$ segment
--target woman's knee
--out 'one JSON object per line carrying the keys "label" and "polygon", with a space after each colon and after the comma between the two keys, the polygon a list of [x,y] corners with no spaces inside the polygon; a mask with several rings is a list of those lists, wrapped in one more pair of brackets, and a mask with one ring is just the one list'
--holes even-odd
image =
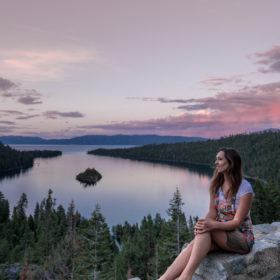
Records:
{"label": "woman's knee", "polygon": [[193,238],[193,243],[197,243],[198,241],[198,243],[205,242],[211,242],[211,236],[210,232],[207,231],[207,232],[196,234],[194,240]]}
{"label": "woman's knee", "polygon": [[189,251],[187,250],[192,250],[193,245],[194,241],[193,239],[190,243],[185,244],[183,248],[182,247],[182,252]]}
{"label": "woman's knee", "polygon": [[203,238],[207,238],[209,236],[210,238],[211,234],[209,231],[205,231],[207,232],[200,233],[195,235],[195,237],[193,241],[195,241],[197,239]]}

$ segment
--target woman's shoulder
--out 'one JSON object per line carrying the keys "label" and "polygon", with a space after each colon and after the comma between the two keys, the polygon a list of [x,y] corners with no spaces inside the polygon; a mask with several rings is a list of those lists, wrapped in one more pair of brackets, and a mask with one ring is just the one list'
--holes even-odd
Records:
{"label": "woman's shoulder", "polygon": [[250,182],[247,180],[243,178],[237,193],[237,196],[241,197],[246,194],[251,193],[252,193],[254,197],[255,194],[253,190],[253,188]]}

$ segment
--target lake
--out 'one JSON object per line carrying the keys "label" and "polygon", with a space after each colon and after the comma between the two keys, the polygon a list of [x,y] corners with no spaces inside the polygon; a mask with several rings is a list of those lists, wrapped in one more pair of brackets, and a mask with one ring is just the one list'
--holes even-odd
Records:
{"label": "lake", "polygon": [[[171,165],[91,155],[86,154],[88,150],[99,148],[117,148],[117,146],[53,145],[11,145],[14,149],[23,150],[45,149],[52,150],[61,150],[63,154],[59,157],[44,159],[36,159],[33,167],[15,176],[5,177],[0,180],[0,190],[9,201],[11,211],[22,193],[26,193],[28,200],[28,213],[33,213],[36,204],[46,197],[49,189],[53,189],[53,196],[56,200],[56,205],[62,204],[66,210],[70,202],[74,200],[77,209],[84,217],[89,218],[97,203],[101,206],[101,211],[105,217],[107,222],[110,226],[126,222],[135,223],[140,221],[146,215],[150,214],[154,217],[157,212],[163,217],[167,218],[166,210],[168,209],[170,200],[177,186],[181,193],[184,204],[183,208],[186,216],[204,216],[208,209],[209,197],[208,191],[210,180],[209,172],[197,166],[189,168],[182,166],[175,166]],[[75,179],[76,175],[89,167],[93,167],[102,174],[102,178],[95,186],[85,187]]]}

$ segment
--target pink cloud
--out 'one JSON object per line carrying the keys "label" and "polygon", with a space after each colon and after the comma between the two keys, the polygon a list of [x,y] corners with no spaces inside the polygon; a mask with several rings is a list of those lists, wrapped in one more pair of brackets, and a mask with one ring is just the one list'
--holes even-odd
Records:
{"label": "pink cloud", "polygon": [[[247,87],[237,91],[220,93],[213,97],[192,99],[180,100],[176,100],[181,104],[183,100],[186,105],[182,105],[178,108],[185,110],[181,115],[164,118],[141,121],[113,122],[115,123],[78,127],[84,129],[93,130],[97,129],[106,133],[135,133],[139,134],[148,133],[152,133],[164,135],[182,135],[191,136],[218,137],[233,134],[251,131],[256,131],[271,128],[280,128],[280,82],[251,87]],[[174,102],[175,98],[169,101]],[[165,98],[164,102],[168,102]]]}
{"label": "pink cloud", "polygon": [[29,50],[13,49],[15,50],[0,49],[0,68],[3,69],[3,73],[7,76],[15,78],[23,78],[27,80],[48,80],[55,79],[59,78],[64,75],[67,70],[71,65],[89,61],[95,58],[95,54],[93,55],[92,51],[84,50],[37,50]]}

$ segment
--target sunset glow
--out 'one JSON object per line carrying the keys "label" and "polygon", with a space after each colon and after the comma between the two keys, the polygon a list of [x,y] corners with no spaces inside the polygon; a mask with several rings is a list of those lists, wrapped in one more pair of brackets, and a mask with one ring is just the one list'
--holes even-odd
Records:
{"label": "sunset glow", "polygon": [[232,134],[256,131],[273,128],[280,129],[280,36],[277,28],[280,24],[279,12],[280,2],[275,0],[223,1],[218,0],[166,1],[97,1],[85,0],[82,4],[76,1],[28,1],[7,1],[2,3],[0,13],[1,46],[0,51],[0,135],[13,135],[39,136],[47,138],[65,138],[89,134],[149,134],[195,136],[216,138]]}

